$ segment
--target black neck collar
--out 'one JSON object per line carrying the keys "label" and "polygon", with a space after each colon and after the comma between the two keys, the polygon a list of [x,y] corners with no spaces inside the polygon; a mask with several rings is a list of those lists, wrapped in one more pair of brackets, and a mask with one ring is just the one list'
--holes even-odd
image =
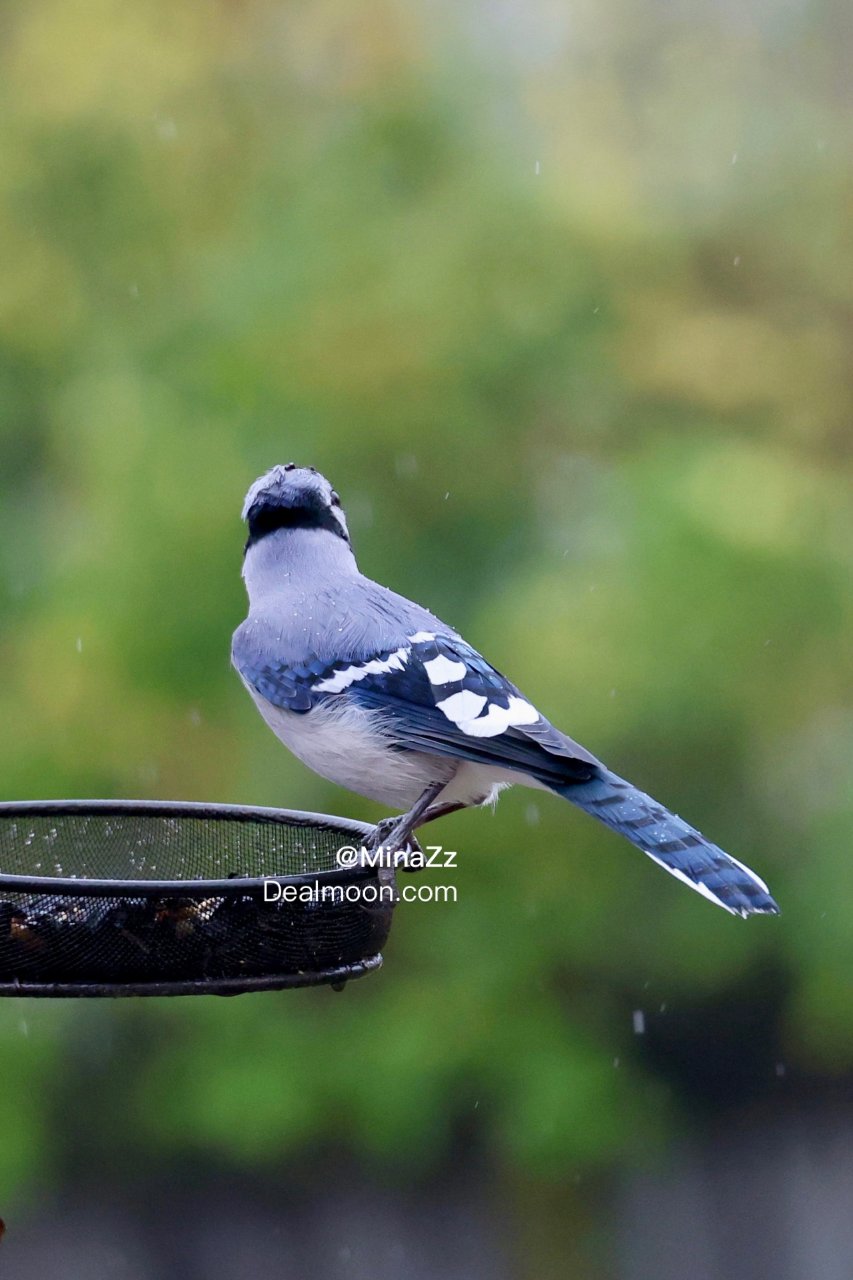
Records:
{"label": "black neck collar", "polygon": [[332,533],[349,543],[349,539],[340,523],[330,509],[326,506],[289,507],[262,503],[256,505],[250,510],[247,519],[249,533],[244,552],[268,535],[281,529],[321,529]]}

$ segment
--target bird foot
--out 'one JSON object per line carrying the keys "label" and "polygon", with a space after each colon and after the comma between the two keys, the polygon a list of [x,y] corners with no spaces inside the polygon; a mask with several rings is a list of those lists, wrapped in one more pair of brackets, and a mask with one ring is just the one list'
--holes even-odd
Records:
{"label": "bird foot", "polygon": [[[383,852],[383,865],[388,858],[388,865],[407,871],[418,870],[423,863],[423,850],[415,835],[405,830],[407,824],[404,816],[386,818],[377,823],[366,847],[372,852],[381,848]],[[407,866],[409,859],[414,859],[417,865]]]}

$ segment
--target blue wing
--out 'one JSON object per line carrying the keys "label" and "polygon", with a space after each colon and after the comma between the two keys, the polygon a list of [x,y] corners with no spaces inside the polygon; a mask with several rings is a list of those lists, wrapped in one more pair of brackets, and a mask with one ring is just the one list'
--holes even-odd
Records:
{"label": "blue wing", "polygon": [[240,673],[267,701],[291,711],[304,713],[323,700],[344,696],[367,709],[377,712],[395,747],[416,750],[530,773],[549,786],[596,777],[597,759],[553,727],[514,686],[459,637],[417,631],[394,649],[329,665],[312,658],[296,666],[234,655]]}

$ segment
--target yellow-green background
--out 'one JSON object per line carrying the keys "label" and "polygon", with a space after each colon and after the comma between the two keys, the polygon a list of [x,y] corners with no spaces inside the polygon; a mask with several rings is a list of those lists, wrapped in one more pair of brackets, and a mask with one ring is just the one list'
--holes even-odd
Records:
{"label": "yellow-green background", "polygon": [[709,1100],[632,1030],[632,1010],[647,1010],[651,1034],[679,1009],[709,1052],[741,1008],[751,1085],[732,1105],[785,1105],[778,1065],[818,1094],[853,1065],[851,519],[851,28],[843,3],[645,4],[638,0],[427,3],[392,0],[179,4],[122,0],[34,0],[4,7],[0,41],[0,768],[3,797],[138,796],[275,804],[376,818],[380,810],[308,774],[269,735],[228,665],[229,634],[242,617],[240,501],[258,472],[289,459],[319,467],[341,492],[363,570],[443,614],[561,726],[765,875],[784,910],[780,919],[733,920],[559,800],[520,791],[435,829],[459,854],[458,905],[401,908],[381,973],[334,996],[324,990],[236,1000],[0,1006],[0,1209],[35,1213],[39,1195],[68,1176],[66,1109],[96,1092],[88,1138],[105,1168],[166,1167],[192,1153],[232,1171],[268,1169],[328,1145],[394,1181],[434,1175],[473,1141],[522,1233],[528,1208],[555,1224],[583,1179],[637,1167],[702,1122]]}

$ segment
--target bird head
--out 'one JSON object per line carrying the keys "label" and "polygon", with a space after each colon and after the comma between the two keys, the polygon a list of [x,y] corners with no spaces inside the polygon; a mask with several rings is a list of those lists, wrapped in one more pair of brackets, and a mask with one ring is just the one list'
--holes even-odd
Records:
{"label": "bird head", "polygon": [[325,530],[350,543],[346,519],[338,496],[327,479],[312,467],[300,467],[292,463],[277,465],[254,482],[246,495],[242,515],[248,526],[247,549],[268,535],[282,529],[312,529]]}

